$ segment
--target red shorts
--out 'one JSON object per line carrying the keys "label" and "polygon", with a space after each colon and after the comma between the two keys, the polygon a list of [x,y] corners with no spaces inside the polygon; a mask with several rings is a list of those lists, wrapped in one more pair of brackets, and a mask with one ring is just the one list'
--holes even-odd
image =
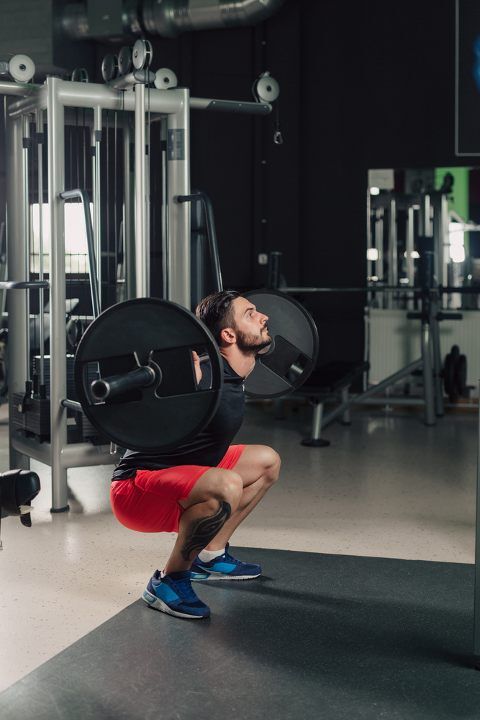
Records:
{"label": "red shorts", "polygon": [[[142,532],[177,532],[180,517],[183,511],[179,501],[186,499],[198,480],[210,467],[191,465],[184,465],[158,470],[138,470],[133,478],[113,481],[111,486],[110,499],[114,516],[127,528]],[[235,466],[246,445],[231,445],[217,467],[231,469]]]}

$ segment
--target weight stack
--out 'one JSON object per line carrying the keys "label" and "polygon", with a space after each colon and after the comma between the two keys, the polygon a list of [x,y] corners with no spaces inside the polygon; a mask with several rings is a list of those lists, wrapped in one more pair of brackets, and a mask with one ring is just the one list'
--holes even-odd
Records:
{"label": "weight stack", "polygon": [[[33,435],[41,441],[48,441],[50,438],[50,400],[47,398],[43,399],[37,398],[29,398],[25,399],[24,393],[13,393],[13,400],[10,421],[16,429],[20,429],[28,435]],[[22,413],[22,406],[24,411]]]}
{"label": "weight stack", "polygon": [[[67,365],[66,369],[67,375],[67,399],[77,400],[74,379],[74,355],[66,355],[66,361]],[[50,356],[46,355],[44,358],[44,380],[46,388],[46,396],[50,398]],[[32,366],[33,374],[39,376],[40,374],[40,355],[33,356],[33,364]]]}
{"label": "weight stack", "polygon": [[[35,436],[39,441],[50,441],[50,356],[46,355],[44,359],[44,379],[46,398],[42,399],[36,397],[24,399],[24,393],[16,393],[13,397],[13,404],[11,421],[16,428],[21,430],[27,434]],[[108,444],[109,440],[99,434],[97,430],[82,412],[67,409],[67,437],[69,443],[88,441],[96,445],[101,444]],[[74,355],[66,355],[67,369],[67,399],[77,400],[74,378]],[[32,374],[40,376],[40,356],[33,356]],[[92,382],[97,378],[97,374],[92,367],[89,378]],[[20,410],[23,404],[24,413]]]}

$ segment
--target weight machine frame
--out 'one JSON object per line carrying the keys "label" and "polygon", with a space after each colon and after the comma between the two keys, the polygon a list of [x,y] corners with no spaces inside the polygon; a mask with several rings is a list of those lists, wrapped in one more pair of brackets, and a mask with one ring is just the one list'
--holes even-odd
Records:
{"label": "weight machine frame", "polygon": [[[133,203],[131,194],[130,131],[128,123],[124,125],[125,185],[124,215],[127,297],[149,297],[150,247],[148,193],[148,167],[146,157],[147,117],[145,84],[138,82],[132,90],[125,92],[107,85],[67,81],[49,76],[43,86],[22,86],[9,82],[0,82],[0,94],[22,96],[9,102],[7,117],[7,214],[9,275],[20,281],[29,280],[29,252],[31,232],[29,220],[29,178],[24,139],[33,115],[39,130],[47,126],[48,148],[48,200],[51,228],[50,285],[50,442],[41,442],[14,431],[10,423],[10,467],[28,468],[31,457],[52,467],[52,513],[69,510],[67,496],[67,468],[109,464],[115,461],[108,446],[67,442],[67,408],[73,405],[67,398],[65,301],[65,241],[64,198],[81,195],[82,189],[65,188],[65,121],[68,108],[85,108],[93,110],[94,121],[92,130],[93,234],[96,258],[90,257],[90,263],[96,263],[98,284],[95,292],[101,303],[100,159],[103,110],[125,111],[134,115],[135,182]],[[167,282],[164,290],[165,298],[190,309],[190,206],[177,198],[190,195],[190,108],[265,116],[272,111],[269,103],[191,98],[187,88],[160,90],[148,88],[148,114],[151,121],[160,120],[167,150],[162,162],[165,217],[163,223],[164,278]],[[29,339],[29,298],[27,293],[15,292],[9,298],[9,325],[16,330],[11,333],[8,346],[10,406],[15,393],[24,393],[25,382],[30,376]]]}

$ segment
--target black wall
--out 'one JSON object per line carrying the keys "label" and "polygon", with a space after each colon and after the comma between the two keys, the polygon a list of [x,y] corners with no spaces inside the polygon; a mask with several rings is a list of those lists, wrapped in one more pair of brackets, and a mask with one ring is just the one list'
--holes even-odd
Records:
{"label": "black wall", "polygon": [[[214,201],[225,285],[243,288],[263,284],[266,279],[266,270],[257,263],[258,252],[283,251],[283,272],[289,284],[355,286],[365,284],[366,214],[367,169],[381,167],[425,167],[478,164],[478,158],[454,157],[454,110],[455,0],[364,0],[358,3],[335,0],[286,0],[279,13],[258,27],[188,33],[173,41],[154,37],[154,67],[172,67],[194,96],[249,99],[253,77],[267,68],[281,83],[280,120],[285,142],[280,147],[272,144],[273,120],[192,111],[192,186],[208,191]],[[304,296],[319,325],[322,338],[322,359],[359,359],[363,353],[363,296]],[[97,68],[105,52],[113,52],[120,45],[98,44]]]}
{"label": "black wall", "polygon": [[[277,14],[259,27],[185,34],[176,40],[154,39],[154,66],[171,66],[195,96],[249,98],[252,79],[261,71],[268,69],[281,83],[280,120],[285,142],[280,147],[272,143],[273,119],[257,119],[192,112],[192,184],[210,193],[215,206],[225,284],[239,288],[265,283],[265,269],[257,264],[258,252],[283,251],[282,270],[289,284],[341,286],[365,284],[366,214],[367,169],[383,167],[424,167],[477,164],[476,159],[454,157],[454,71],[455,5],[453,0],[402,0],[363,0],[358,4],[329,0],[288,0]],[[337,295],[303,297],[317,319],[322,338],[322,360],[362,358],[363,352],[363,296]]]}

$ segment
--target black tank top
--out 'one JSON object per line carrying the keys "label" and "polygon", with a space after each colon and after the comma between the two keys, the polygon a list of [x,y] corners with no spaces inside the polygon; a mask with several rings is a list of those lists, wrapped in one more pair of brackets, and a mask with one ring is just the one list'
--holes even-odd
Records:
{"label": "black tank top", "polygon": [[241,426],[243,420],[245,399],[244,394],[243,378],[236,374],[223,357],[224,370],[223,387],[219,406],[213,418],[204,430],[188,442],[170,451],[160,451],[156,453],[149,453],[126,450],[113,474],[113,480],[119,480],[133,477],[138,469],[154,470],[183,465],[196,465],[212,467],[217,465],[225,454]]}

